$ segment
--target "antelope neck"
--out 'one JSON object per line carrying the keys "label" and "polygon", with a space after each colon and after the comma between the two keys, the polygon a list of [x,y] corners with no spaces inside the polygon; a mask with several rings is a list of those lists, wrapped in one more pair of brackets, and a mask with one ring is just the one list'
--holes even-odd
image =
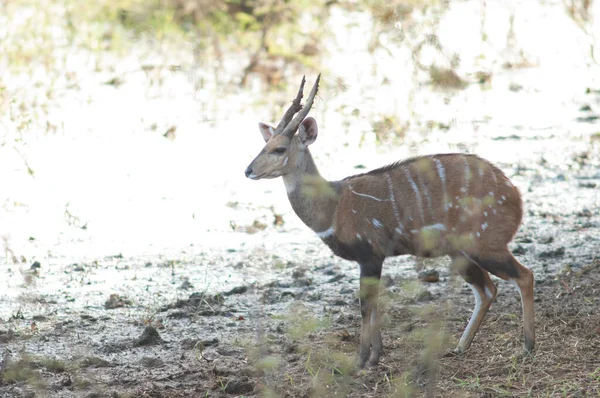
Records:
{"label": "antelope neck", "polygon": [[333,221],[339,198],[338,199],[339,188],[337,183],[328,181],[321,176],[308,149],[298,153],[298,157],[293,171],[283,176],[289,200],[295,213],[310,228],[316,232],[321,232],[327,230],[332,227]]}

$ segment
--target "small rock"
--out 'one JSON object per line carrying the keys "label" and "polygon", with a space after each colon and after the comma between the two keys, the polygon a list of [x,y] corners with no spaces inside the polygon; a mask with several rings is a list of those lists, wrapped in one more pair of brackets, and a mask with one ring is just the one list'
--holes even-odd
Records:
{"label": "small rock", "polygon": [[418,277],[419,281],[425,282],[434,283],[439,281],[439,273],[436,269],[432,269],[430,270],[426,270],[419,272]]}
{"label": "small rock", "polygon": [[527,251],[527,249],[523,246],[519,244],[512,250],[512,253],[516,255],[522,255],[526,253]]}
{"label": "small rock", "polygon": [[305,268],[297,268],[299,269],[295,269],[292,273],[292,278],[294,279],[298,279],[304,277],[307,271],[307,269]]}
{"label": "small rock", "polygon": [[242,395],[252,393],[254,390],[255,386],[254,382],[250,380],[246,377],[245,377],[240,380],[232,380],[228,381],[226,385],[225,390],[228,394],[238,395]]}
{"label": "small rock", "polygon": [[228,291],[222,294],[225,296],[228,296],[236,294],[243,294],[247,292],[248,290],[248,286],[244,285],[245,286],[239,286],[235,287]]}
{"label": "small rock", "polygon": [[517,237],[515,241],[518,243],[533,243],[533,240],[529,237]]}
{"label": "small rock", "polygon": [[193,289],[193,285],[192,284],[189,280],[189,278],[184,278],[183,282],[182,283],[179,288],[183,290],[188,290]]}
{"label": "small rock", "polygon": [[147,325],[142,334],[139,338],[134,341],[134,346],[139,347],[137,346],[155,345],[163,343],[163,341],[155,327],[151,325]]}
{"label": "small rock", "polygon": [[300,279],[296,279],[293,283],[293,286],[298,287],[302,287],[309,286],[313,283],[312,282],[309,278],[298,278]]}
{"label": "small rock", "polygon": [[75,272],[81,272],[85,271],[85,268],[81,265],[77,264],[73,264],[73,269],[71,269]]}
{"label": "small rock", "polygon": [[552,236],[546,236],[548,237],[543,237],[538,240],[539,243],[544,244],[548,244],[554,242],[554,237]]}
{"label": "small rock", "polygon": [[335,299],[332,303],[332,305],[339,306],[344,306],[348,304],[347,301],[346,301],[342,299]]}
{"label": "small rock", "polygon": [[351,288],[345,287],[341,289],[339,293],[344,295],[347,294],[353,294],[355,291],[356,290]]}
{"label": "small rock", "polygon": [[334,283],[338,281],[339,281],[345,277],[339,273],[328,280],[327,283]]}
{"label": "small rock", "polygon": [[224,346],[216,348],[216,352],[220,355],[225,356],[243,356],[244,352],[243,349],[237,347],[227,346]]}
{"label": "small rock", "polygon": [[540,252],[537,256],[542,259],[549,258],[562,257],[565,253],[565,248],[563,247],[559,247],[558,249]]}
{"label": "small rock", "polygon": [[164,365],[164,363],[162,359],[154,357],[144,357],[140,359],[140,364],[145,367],[148,368],[154,368],[159,367]]}
{"label": "small rock", "polygon": [[429,290],[425,289],[424,289],[417,295],[416,300],[418,302],[423,302],[430,301],[434,299],[434,297]]}
{"label": "small rock", "polygon": [[589,209],[585,208],[580,211],[579,211],[574,214],[578,217],[588,217],[588,218],[592,216],[593,215],[591,211]]}
{"label": "small rock", "polygon": [[108,299],[105,303],[104,305],[105,309],[113,309],[128,306],[126,305],[131,305],[131,300],[128,299],[124,297],[122,297],[116,294],[111,294]]}

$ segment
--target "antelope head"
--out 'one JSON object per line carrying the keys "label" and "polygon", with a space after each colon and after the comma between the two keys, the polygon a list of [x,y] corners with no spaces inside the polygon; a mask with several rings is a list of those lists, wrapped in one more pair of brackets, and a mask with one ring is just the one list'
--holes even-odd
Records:
{"label": "antelope head", "polygon": [[[270,179],[286,175],[293,170],[298,160],[317,137],[318,128],[315,120],[311,117],[305,119],[311,108],[318,89],[320,78],[319,74],[304,105],[301,104],[305,80],[304,76],[297,95],[279,123],[276,127],[260,122],[259,129],[266,144],[262,150],[250,164],[245,171],[246,177],[255,180],[266,178]],[[294,135],[298,131],[297,137]]]}

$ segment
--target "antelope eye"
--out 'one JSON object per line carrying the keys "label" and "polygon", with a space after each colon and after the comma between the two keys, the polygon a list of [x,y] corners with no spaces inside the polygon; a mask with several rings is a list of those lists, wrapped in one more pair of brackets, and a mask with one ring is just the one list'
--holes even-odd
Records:
{"label": "antelope eye", "polygon": [[279,147],[274,150],[273,150],[272,154],[273,153],[280,155],[284,154],[286,152],[287,148],[283,147]]}

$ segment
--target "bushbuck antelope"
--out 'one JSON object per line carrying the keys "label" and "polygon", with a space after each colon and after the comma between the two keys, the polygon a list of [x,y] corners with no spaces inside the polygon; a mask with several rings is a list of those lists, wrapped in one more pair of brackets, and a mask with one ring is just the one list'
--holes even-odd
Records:
{"label": "bushbuck antelope", "polygon": [[455,153],[421,156],[405,160],[362,174],[351,176],[339,181],[326,181],[319,173],[308,148],[317,139],[318,129],[315,119],[307,116],[318,90],[319,74],[304,106],[301,105],[305,78],[301,84],[297,95],[276,128],[261,122],[258,127],[267,145],[244,171],[247,177],[254,180],[282,177],[293,209],[300,218],[334,253],[342,258],[358,262],[360,269],[360,289],[362,324],[359,363],[360,367],[377,364],[383,351],[378,310],[378,290],[383,261],[386,257],[407,254],[423,257],[450,256],[452,266],[464,279],[475,294],[475,309],[454,352],[461,353],[468,349],[497,292],[489,273],[515,284],[521,294],[524,329],[524,349],[529,352],[534,349],[534,336],[533,273],[518,262],[506,246],[514,236],[522,220],[522,203],[519,191],[497,167],[475,155]]}

